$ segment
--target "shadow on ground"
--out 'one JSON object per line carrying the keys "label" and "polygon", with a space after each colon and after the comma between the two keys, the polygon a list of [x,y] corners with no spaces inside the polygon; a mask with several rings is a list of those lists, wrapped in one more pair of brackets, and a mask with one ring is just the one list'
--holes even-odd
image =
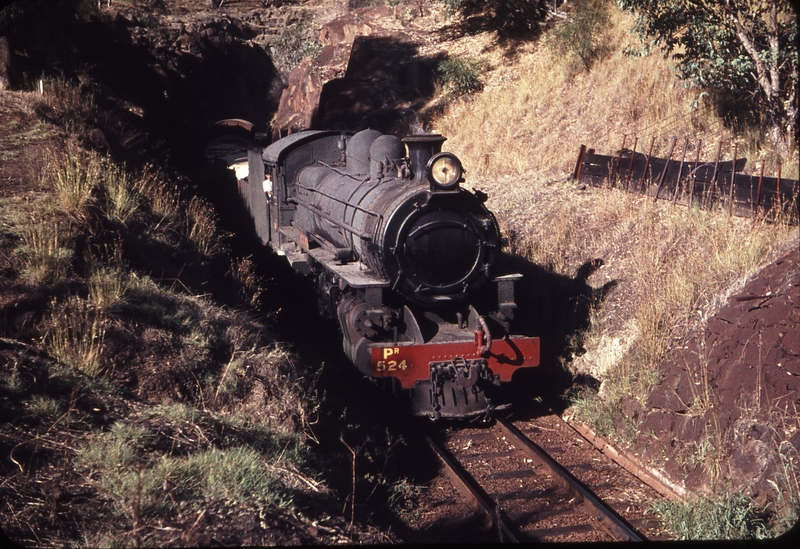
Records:
{"label": "shadow on ground", "polygon": [[[264,128],[276,109],[281,87],[279,75],[267,51],[248,42],[253,36],[249,28],[227,18],[174,28],[160,24],[156,18],[117,15],[112,17],[94,9],[91,3],[74,0],[39,2],[21,0],[5,8],[0,25],[0,34],[8,37],[11,55],[9,75],[13,89],[32,89],[43,79],[61,79],[79,84],[85,101],[93,101],[96,112],[93,129],[82,137],[93,147],[109,153],[117,160],[158,163],[158,155],[185,174],[192,174],[196,169],[214,122],[224,118],[245,118]],[[39,114],[57,121],[65,114],[45,110]]]}
{"label": "shadow on ground", "polygon": [[332,79],[323,85],[320,96],[318,110],[312,120],[312,129],[339,129],[357,131],[368,128],[400,136],[421,132],[425,107],[436,92],[436,68],[445,56],[427,57],[420,56],[418,46],[399,37],[361,36],[354,40],[345,75],[341,78]]}
{"label": "shadow on ground", "polygon": [[[540,367],[519,372],[514,376],[512,390],[516,417],[529,417],[550,413],[561,413],[569,404],[565,396],[575,381],[566,366],[571,359],[584,353],[583,343],[584,333],[590,326],[591,311],[601,305],[606,296],[616,285],[616,281],[612,281],[599,288],[593,288],[587,282],[588,277],[604,263],[598,259],[588,260],[578,269],[573,277],[557,274],[520,257],[506,256],[505,260],[514,271],[524,274],[516,292],[517,308],[514,329],[523,335],[540,337],[541,356]],[[581,378],[578,382],[592,385],[592,380]]]}
{"label": "shadow on ground", "polygon": [[456,23],[444,26],[441,31],[443,35],[452,39],[487,32],[493,32],[499,45],[507,49],[507,56],[513,57],[519,45],[539,38],[542,31],[542,24],[548,18],[548,8],[543,0],[461,0],[459,9],[463,17]]}

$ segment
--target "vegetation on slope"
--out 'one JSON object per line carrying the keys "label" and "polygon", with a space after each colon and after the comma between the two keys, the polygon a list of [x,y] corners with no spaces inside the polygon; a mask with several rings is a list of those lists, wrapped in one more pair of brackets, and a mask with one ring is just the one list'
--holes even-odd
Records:
{"label": "vegetation on slope", "polygon": [[776,0],[705,2],[675,2],[661,3],[648,0],[620,0],[618,5],[636,15],[635,28],[642,38],[648,37],[675,61],[677,74],[684,80],[700,87],[711,96],[731,123],[757,123],[767,128],[772,147],[781,152],[790,152],[798,119],[797,74],[798,55],[796,14],[788,1]]}
{"label": "vegetation on slope", "polygon": [[[262,290],[250,262],[231,257],[210,204],[185,192],[186,183],[163,167],[123,165],[89,148],[93,121],[103,114],[94,105],[90,89],[61,80],[44,80],[43,92],[2,92],[4,173],[10,182],[0,197],[0,250],[5,261],[0,276],[0,406],[4,411],[0,429],[2,532],[20,544],[40,546],[84,545],[105,546],[314,543],[345,539],[345,524],[326,511],[334,500],[309,459],[306,428],[314,410],[314,376],[250,309]],[[296,507],[298,497],[313,502]],[[42,123],[40,116],[63,124]]]}
{"label": "vegetation on slope", "polygon": [[[579,188],[569,180],[580,143],[607,154],[617,151],[626,135],[629,149],[637,136],[640,144],[655,139],[653,154],[665,156],[673,135],[707,143],[702,156],[712,156],[711,143],[738,144],[739,157],[746,156],[752,170],[764,158],[769,174],[782,161],[784,177],[797,177],[797,153],[774,149],[764,126],[731,127],[717,113],[716,104],[698,88],[687,87],[676,79],[667,61],[655,51],[647,55],[632,30],[635,18],[609,3],[596,2],[545,32],[538,41],[516,48],[511,67],[495,41],[473,41],[471,49],[491,62],[492,68],[482,76],[486,84],[483,92],[452,102],[433,128],[449,138],[445,146],[459,154],[468,170],[468,184],[486,191],[511,245],[511,251],[560,274],[576,278],[587,261],[602,266],[587,279],[598,291],[590,329],[574,339],[572,352],[561,358],[570,372],[596,379],[600,386],[576,386],[571,393],[574,412],[594,429],[624,446],[638,438],[639,426],[621,413],[630,398],[644,407],[650,391],[662,382],[659,364],[670,350],[682,346],[758,269],[798,246],[797,227],[730,217],[727,212],[690,209],[612,189]],[[699,525],[692,532],[735,532],[744,536],[782,533],[800,513],[797,484],[781,482],[774,495],[783,510],[769,527],[765,518],[748,531],[721,528]],[[730,459],[721,453],[699,455],[706,446],[699,443],[694,449],[713,481],[709,498],[725,503],[730,485],[712,475],[720,460]],[[713,405],[713,388],[706,382],[696,386],[695,414]],[[788,437],[800,426],[790,411],[779,411]],[[708,512],[709,521],[725,514]],[[739,506],[757,508],[751,500]]]}
{"label": "vegetation on slope", "polygon": [[[486,84],[484,93],[451,105],[446,114],[436,121],[435,128],[448,137],[447,147],[458,151],[473,174],[487,177],[536,173],[549,180],[565,176],[573,170],[578,148],[582,143],[599,151],[616,151],[622,144],[623,136],[628,135],[627,146],[632,147],[634,137],[638,137],[640,152],[651,137],[655,139],[653,155],[666,155],[672,136],[688,136],[695,144],[699,138],[705,143],[703,157],[712,156],[712,146],[722,139],[731,149],[734,142],[738,144],[739,157],[748,157],[751,170],[762,157],[767,161],[767,173],[775,173],[779,157],[771,147],[763,128],[756,126],[734,133],[716,113],[716,105],[700,89],[688,87],[676,79],[667,61],[655,52],[642,56],[631,55],[630,51],[642,51],[642,46],[635,34],[630,33],[634,17],[607,5],[603,16],[593,27],[594,38],[590,42],[585,35],[582,44],[573,43],[563,24],[542,36],[541,40],[518,48],[510,63],[489,43],[476,43],[472,48],[484,50],[482,55],[492,60],[492,71],[484,77]],[[797,177],[796,150],[793,157],[784,158],[784,177]],[[593,59],[589,70],[583,60]]]}
{"label": "vegetation on slope", "polygon": [[608,14],[618,6],[633,17],[625,29],[636,33],[641,41],[618,51],[633,57],[663,54],[673,65],[674,74],[682,81],[697,88],[697,93],[709,97],[714,107],[730,127],[760,126],[775,151],[791,156],[794,151],[794,133],[797,122],[797,36],[796,13],[786,0],[733,0],[702,2],[683,0],[660,2],[648,0],[577,0],[573,2],[546,2],[478,0],[437,0],[454,12],[460,12],[468,28],[493,29],[499,43],[516,47],[520,41],[533,41],[552,20],[564,20],[547,31],[548,39],[557,42],[558,62],[570,64],[577,59],[587,71],[593,61],[615,48],[603,43]]}
{"label": "vegetation on slope", "polygon": [[[178,177],[159,168],[124,166],[92,151],[92,125],[105,116],[92,101],[91,86],[46,80],[44,95],[4,93],[4,115],[0,159],[15,160],[22,186],[0,197],[0,250],[8,261],[2,267],[0,400],[17,420],[0,426],[4,499],[14,511],[3,516],[3,529],[16,540],[36,545],[263,544],[352,541],[356,504],[351,500],[350,530],[327,511],[327,490],[308,461],[303,428],[313,411],[312,376],[263,326],[240,308],[257,298],[258,282],[247,262],[232,260],[217,232],[212,211],[203,201],[178,192]],[[656,363],[671,346],[680,345],[716,308],[724,295],[796,240],[796,229],[729,218],[725,213],[681,209],[605,189],[577,189],[565,180],[580,142],[602,151],[616,151],[625,135],[657,139],[654,154],[664,154],[671,135],[738,142],[740,155],[766,160],[770,172],[779,160],[760,127],[731,130],[701,90],[683,87],[661,56],[646,52],[630,30],[634,20],[608,3],[590,2],[547,31],[505,16],[526,2],[494,3],[481,20],[487,25],[453,43],[456,50],[470,50],[467,85],[454,84],[455,99],[435,125],[470,170],[468,182],[487,191],[516,253],[569,278],[588,260],[602,258],[604,266],[589,278],[593,285],[609,289],[596,304],[591,330],[575,338],[573,356],[562,357],[568,368],[604,381],[600,394],[588,389],[574,396],[582,417],[599,431],[628,441],[638,426],[617,421],[623,395],[644,395],[659,379]],[[343,435],[342,444],[352,452],[352,463],[388,461],[375,439],[359,445]],[[353,473],[351,496],[373,494],[378,481]],[[142,148],[147,136],[119,127],[119,143]],[[784,168],[784,177],[797,177],[796,155]],[[779,495],[797,502],[796,486]],[[400,483],[395,493],[415,489]]]}

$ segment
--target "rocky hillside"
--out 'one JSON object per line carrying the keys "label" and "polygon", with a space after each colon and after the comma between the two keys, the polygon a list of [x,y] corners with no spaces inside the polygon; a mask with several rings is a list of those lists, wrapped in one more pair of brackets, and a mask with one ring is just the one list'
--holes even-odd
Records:
{"label": "rocky hillside", "polygon": [[[228,117],[249,118],[264,128],[275,112],[284,83],[264,44],[306,17],[297,5],[265,9],[261,2],[239,3],[231,14],[194,2],[128,2],[97,8],[95,3],[19,1],[2,12],[0,24],[3,87],[0,99],[0,406],[5,411],[0,433],[1,498],[13,512],[2,512],[1,531],[23,546],[95,545],[271,545],[393,541],[393,535],[344,516],[337,494],[327,485],[348,469],[343,448],[324,457],[312,451],[326,434],[315,435],[309,424],[321,425],[317,397],[320,361],[309,369],[279,331],[287,329],[286,299],[297,309],[303,300],[276,281],[288,273],[248,258],[246,234],[234,240],[224,234],[217,211],[200,194],[214,195],[212,184],[226,181],[227,169],[215,172],[201,157],[215,120]],[[376,489],[385,502],[391,482]]]}
{"label": "rocky hillside", "polygon": [[[283,291],[274,280],[258,290],[258,278],[229,250],[219,254],[196,242],[199,213],[214,211],[198,195],[212,201],[221,220],[233,218],[218,184],[225,174],[206,165],[202,154],[218,119],[246,119],[266,140],[307,128],[377,129],[386,132],[443,131],[453,151],[468,161],[470,184],[486,189],[516,253],[537,263],[564,286],[582,288],[571,297],[588,321],[562,331],[547,360],[576,378],[570,397],[606,414],[598,420],[575,406],[570,410],[684,491],[713,497],[717,488],[741,492],[770,512],[771,526],[797,517],[798,477],[799,282],[796,231],[747,226],[714,213],[700,220],[602,190],[577,189],[559,180],[580,141],[612,147],[621,133],[669,122],[664,131],[729,132],[710,110],[689,110],[690,94],[672,80],[665,63],[650,55],[643,70],[622,53],[631,40],[625,18],[615,12],[606,37],[616,47],[589,72],[564,75],[547,48],[547,32],[568,13],[543,18],[542,24],[502,33],[496,20],[453,16],[440,1],[122,0],[107,2],[18,0],[0,18],[0,147],[3,226],[0,250],[9,261],[2,268],[2,399],[23,421],[1,431],[5,496],[27,510],[2,526],[27,544],[103,543],[184,545],[380,542],[397,540],[388,526],[381,532],[341,514],[350,480],[342,481],[342,496],[331,492],[302,457],[279,464],[263,482],[275,488],[273,500],[243,503],[252,494],[196,486],[184,490],[147,455],[156,452],[177,471],[204,469],[198,458],[227,453],[241,460],[282,460],[286,447],[300,455],[307,449],[309,388],[280,385],[278,373],[294,369],[295,363],[265,350],[279,337],[226,306],[252,312],[258,300],[276,299],[265,315],[278,317]],[[696,256],[681,255],[689,240],[708,240],[709,229],[721,228],[724,251],[738,242],[746,249],[752,234],[773,242],[742,268],[738,263],[714,279],[725,287],[693,303],[692,318],[677,317],[683,331],[667,331],[670,348],[655,352],[646,392],[635,383],[616,390],[611,372],[629,367],[644,346],[636,304],[654,297],[639,290],[663,285],[660,264],[677,263],[687,271],[720,248],[697,246]],[[108,185],[95,188],[86,214],[58,207],[41,158],[68,145],[141,176],[141,207],[122,222],[109,214]],[[98,365],[122,391],[105,398],[101,381],[65,367],[41,346],[53,332],[57,311],[103,323],[106,344]],[[46,281],[30,278],[31,237],[22,226],[32,217],[54,220],[66,260],[48,266]],[[120,234],[119,257],[104,251],[104,268],[125,266],[133,275],[123,281],[120,302],[98,314],[87,302],[101,278],[85,258],[102,249],[116,250],[111,234]],[[455,100],[440,78],[440,62],[449,58],[479,60],[486,91]],[[109,484],[111,465],[99,458],[127,446],[134,452],[120,457],[140,475]],[[414,487],[396,477],[391,490],[381,484],[387,501],[413,502]],[[165,510],[140,498],[163,485],[162,492],[189,499]],[[529,289],[531,312],[554,300],[555,287]],[[274,400],[293,404],[259,419],[256,404]],[[346,453],[321,466],[349,472]],[[114,516],[97,518],[100,509],[113,504]],[[47,533],[39,538],[25,530],[28,523]],[[167,217],[157,204],[180,205]],[[663,317],[644,325],[663,332]],[[174,194],[154,193],[150,180]],[[543,330],[564,319],[549,316]],[[156,303],[146,309],[148,290]]]}

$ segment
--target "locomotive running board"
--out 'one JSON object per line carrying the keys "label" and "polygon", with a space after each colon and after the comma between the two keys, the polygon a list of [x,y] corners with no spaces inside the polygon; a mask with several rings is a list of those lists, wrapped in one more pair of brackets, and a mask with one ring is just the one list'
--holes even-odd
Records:
{"label": "locomotive running board", "polygon": [[[357,289],[371,287],[389,287],[390,281],[377,276],[366,270],[360,262],[339,263],[332,252],[322,247],[312,248],[308,247],[308,239],[297,227],[283,226],[279,230],[290,242],[300,248],[309,257],[340,277],[346,285]],[[289,251],[284,250],[288,257]]]}
{"label": "locomotive running board", "polygon": [[447,361],[457,358],[468,360],[484,359],[493,373],[499,376],[501,382],[509,382],[515,372],[519,369],[538,366],[540,358],[540,342],[538,337],[515,337],[510,338],[494,340],[489,351],[481,356],[477,345],[472,341],[449,342],[420,344],[400,344],[388,346],[380,343],[370,346],[371,358],[370,363],[371,375],[376,378],[387,377],[397,377],[404,389],[414,389],[416,381],[430,379],[430,362]]}

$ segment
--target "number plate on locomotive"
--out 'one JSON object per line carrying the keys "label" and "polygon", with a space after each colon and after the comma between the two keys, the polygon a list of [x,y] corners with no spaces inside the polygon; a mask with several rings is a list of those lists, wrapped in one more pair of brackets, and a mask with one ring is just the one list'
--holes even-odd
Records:
{"label": "number plate on locomotive", "polygon": [[404,347],[398,346],[392,347],[373,347],[371,350],[371,372],[374,377],[381,377],[390,376],[399,378],[403,387],[414,387],[414,381],[421,376],[426,379],[429,375],[425,372],[417,372],[412,359],[413,350],[411,346]]}
{"label": "number plate on locomotive", "polygon": [[373,377],[397,377],[403,388],[414,388],[416,381],[430,379],[430,363],[434,361],[448,361],[458,357],[466,360],[483,358],[487,360],[488,366],[504,383],[510,381],[515,371],[521,368],[537,366],[539,362],[539,339],[534,337],[519,337],[495,340],[486,354],[480,354],[480,348],[472,341],[447,342],[383,347],[377,345],[371,348],[370,370]]}

